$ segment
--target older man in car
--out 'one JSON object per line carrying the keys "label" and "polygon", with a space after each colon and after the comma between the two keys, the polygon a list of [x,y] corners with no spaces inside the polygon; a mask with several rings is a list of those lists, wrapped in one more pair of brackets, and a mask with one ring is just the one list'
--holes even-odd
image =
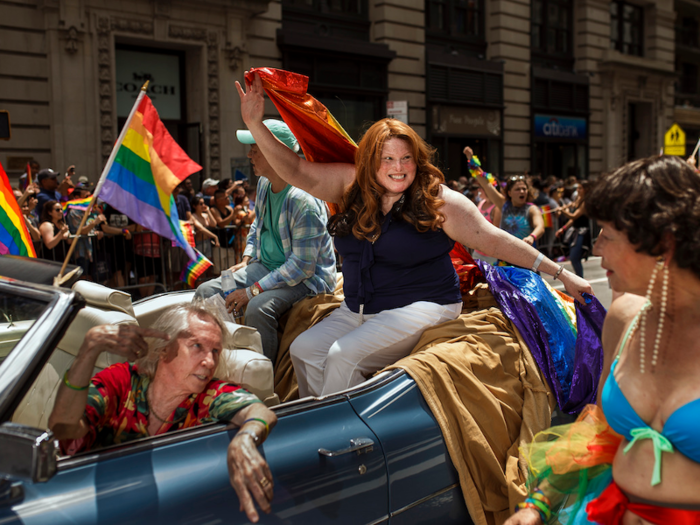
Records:
{"label": "older man in car", "polygon": [[[150,329],[131,325],[105,325],[92,328],[87,334],[75,360],[64,375],[49,422],[50,427],[64,450],[69,454],[165,433],[214,421],[231,422],[240,428],[229,445],[227,459],[231,483],[239,497],[240,507],[252,522],[259,521],[254,502],[265,512],[269,514],[273,491],[272,473],[257,448],[266,438],[278,419],[258,398],[238,386],[214,379],[227,329],[216,315],[197,305],[177,305],[166,311]],[[134,362],[115,364],[92,376],[97,359],[104,351],[116,354]]]}

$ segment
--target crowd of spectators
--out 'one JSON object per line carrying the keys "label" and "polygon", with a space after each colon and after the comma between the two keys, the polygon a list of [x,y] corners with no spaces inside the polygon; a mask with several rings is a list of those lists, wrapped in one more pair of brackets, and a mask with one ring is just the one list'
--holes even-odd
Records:
{"label": "crowd of spectators", "polygon": [[[117,288],[136,288],[142,297],[165,289],[165,285],[180,286],[179,276],[184,265],[188,262],[183,250],[171,247],[171,242],[137,224],[123,213],[98,199],[79,233],[78,230],[87,206],[85,199],[91,197],[94,187],[87,176],[76,176],[76,166],[70,166],[62,177],[51,168],[43,169],[34,161],[28,165],[29,172],[22,175],[15,193],[38,257],[59,262],[64,261],[73,242],[77,242],[69,262],[83,268],[82,278]],[[197,194],[192,182],[197,176],[189,176],[175,189],[174,196],[179,218],[192,226],[195,239],[195,247],[215,264],[202,278],[207,279],[242,260],[246,235],[256,215],[250,203],[250,196],[255,196],[255,188],[250,188],[247,180],[204,180]]]}
{"label": "crowd of spectators", "polygon": [[[546,177],[525,172],[522,176],[504,177],[495,176],[499,183],[496,190],[504,202],[510,200],[510,186],[517,181],[516,188],[524,188],[525,202],[531,211],[530,205],[535,205],[544,219],[544,232],[537,234],[533,223],[529,220],[527,228],[521,228],[520,235],[536,234],[537,238],[535,246],[545,254],[554,258],[559,262],[570,260],[577,275],[583,276],[581,260],[592,253],[591,225],[583,207],[583,195],[580,190],[589,182],[580,180],[575,176],[559,177],[552,175]],[[502,207],[495,204],[493,198],[501,199],[487,192],[486,188],[479,184],[479,179],[471,177],[462,176],[455,180],[446,181],[448,187],[463,194],[475,203],[482,214],[490,223],[502,227]],[[472,254],[475,259],[480,259],[491,264],[497,264],[497,260],[474,250]]]}

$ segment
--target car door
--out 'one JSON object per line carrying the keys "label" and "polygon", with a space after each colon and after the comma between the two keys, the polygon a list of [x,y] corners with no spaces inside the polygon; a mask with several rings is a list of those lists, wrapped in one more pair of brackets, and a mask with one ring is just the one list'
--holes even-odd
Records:
{"label": "car door", "polygon": [[393,370],[387,373],[389,379],[378,382],[374,389],[355,392],[349,396],[351,404],[361,418],[378,437],[386,457],[390,500],[390,524],[472,524],[464,501],[457,473],[451,461],[439,426],[413,379],[403,371]]}
{"label": "car door", "polygon": [[[0,523],[13,523],[92,524],[155,523],[248,523],[245,515],[239,511],[238,499],[229,482],[226,461],[227,446],[237,430],[217,425],[208,425],[61,460],[58,473],[46,483],[22,482],[22,498],[0,502]],[[355,524],[360,523],[382,523],[388,516],[385,460],[376,437],[358,417],[346,399],[340,397],[321,403],[308,403],[281,410],[278,424],[261,448],[273,472],[274,487],[273,514],[261,516],[260,523],[310,524],[327,522]],[[330,451],[331,455],[319,454],[319,449]],[[362,438],[359,447],[351,441]]]}

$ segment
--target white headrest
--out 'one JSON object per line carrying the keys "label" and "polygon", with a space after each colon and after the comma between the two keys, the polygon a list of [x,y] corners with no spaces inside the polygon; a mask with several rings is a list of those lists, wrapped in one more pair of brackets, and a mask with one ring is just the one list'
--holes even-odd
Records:
{"label": "white headrest", "polygon": [[130,294],[125,292],[111,289],[99,284],[83,280],[75,283],[71,289],[81,294],[86,300],[88,305],[108,310],[117,310],[128,314],[132,317],[135,317],[134,311]]}
{"label": "white headrest", "polygon": [[169,308],[182,304],[187,304],[191,303],[195,292],[194,290],[173,292],[152,297],[139,301],[134,306],[135,315],[141,327],[146,328],[152,327],[159,317]]}
{"label": "white headrest", "polygon": [[244,349],[225,349],[221,356],[215,375],[219,379],[242,387],[255,395],[263,401],[274,395],[274,379],[272,362],[265,356],[253,351]]}
{"label": "white headrest", "polygon": [[226,321],[224,322],[229,334],[228,341],[224,343],[224,348],[239,349],[247,349],[263,355],[262,342],[261,337],[257,329],[247,326]]}
{"label": "white headrest", "polygon": [[[103,310],[91,306],[87,306],[80,310],[63,337],[57,347],[73,356],[76,356],[84,340],[86,333],[92,328],[99,325],[108,324],[138,324],[134,317],[120,311],[111,311]],[[114,363],[123,362],[124,358],[106,352],[101,354],[97,361],[95,366],[102,369],[107,367]]]}

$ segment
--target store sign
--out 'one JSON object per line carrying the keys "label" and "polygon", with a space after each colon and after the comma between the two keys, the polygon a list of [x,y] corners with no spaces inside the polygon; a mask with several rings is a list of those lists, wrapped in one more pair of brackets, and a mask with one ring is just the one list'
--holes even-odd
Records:
{"label": "store sign", "polygon": [[459,134],[492,137],[501,137],[501,114],[499,110],[495,110],[459,107],[434,105],[432,109],[432,124],[433,132],[445,134]]}
{"label": "store sign", "polygon": [[134,103],[143,84],[148,80],[149,84],[147,92],[162,119],[181,120],[181,112],[179,56],[173,55],[116,49],[116,96],[118,117],[128,117]]}
{"label": "store sign", "polygon": [[586,119],[558,116],[535,114],[535,138],[546,138],[557,139],[561,138],[570,139],[587,139]]}
{"label": "store sign", "polygon": [[387,101],[387,118],[394,118],[408,125],[408,101]]}

